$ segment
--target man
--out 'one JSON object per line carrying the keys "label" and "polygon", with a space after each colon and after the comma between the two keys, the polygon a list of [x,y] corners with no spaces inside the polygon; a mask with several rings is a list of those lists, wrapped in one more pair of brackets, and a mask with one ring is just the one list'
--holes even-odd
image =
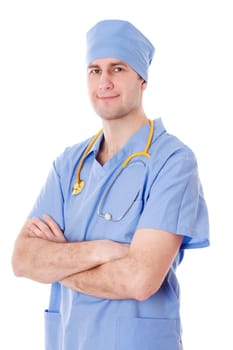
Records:
{"label": "man", "polygon": [[46,349],[57,350],[143,350],[182,350],[181,327],[179,305],[179,287],[175,272],[183,257],[185,248],[208,247],[208,213],[198,175],[197,164],[193,152],[177,138],[167,133],[160,119],[149,120],[144,111],[142,101],[148,78],[148,69],[154,55],[154,47],[142,33],[129,22],[118,20],[105,20],[96,24],[87,34],[87,77],[90,99],[95,111],[102,119],[103,129],[95,137],[68,148],[55,161],[47,180],[33,208],[16,241],[12,261],[14,271],[17,276],[23,276],[44,283],[52,283],[50,306],[45,312],[46,332],[45,337]]}

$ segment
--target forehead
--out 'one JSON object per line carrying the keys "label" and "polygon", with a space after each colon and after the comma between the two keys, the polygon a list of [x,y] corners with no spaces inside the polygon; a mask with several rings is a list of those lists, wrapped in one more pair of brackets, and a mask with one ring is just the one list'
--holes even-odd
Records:
{"label": "forehead", "polygon": [[124,61],[117,58],[109,57],[111,58],[100,58],[96,59],[89,64],[88,67],[109,67],[119,65],[129,67],[129,65],[125,62]]}

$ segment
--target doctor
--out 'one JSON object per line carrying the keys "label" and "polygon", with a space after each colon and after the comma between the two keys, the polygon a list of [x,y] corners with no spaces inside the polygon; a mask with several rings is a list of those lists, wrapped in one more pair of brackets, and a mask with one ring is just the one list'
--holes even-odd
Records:
{"label": "doctor", "polygon": [[96,114],[101,117],[103,128],[95,136],[66,149],[54,162],[46,182],[16,240],[12,260],[13,269],[16,276],[23,276],[42,283],[52,283],[49,308],[45,312],[45,350],[182,350],[179,286],[175,270],[182,260],[185,249],[209,246],[208,231],[208,213],[198,173],[197,163],[193,152],[177,138],[166,131],[160,118],[153,120],[144,111],[142,102],[148,79],[148,70],[154,54],[154,47],[142,33],[129,22],[120,20],[104,20],[92,27],[87,34],[87,82],[90,99]]}

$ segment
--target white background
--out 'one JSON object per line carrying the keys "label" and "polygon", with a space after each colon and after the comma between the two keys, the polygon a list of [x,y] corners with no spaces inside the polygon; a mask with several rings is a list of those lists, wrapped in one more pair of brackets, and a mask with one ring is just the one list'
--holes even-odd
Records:
{"label": "white background", "polygon": [[101,126],[100,121],[89,105],[86,91],[85,44],[86,31],[99,20],[107,18],[118,18],[130,20],[155,44],[156,52],[150,72],[148,89],[145,94],[144,107],[149,118],[161,117],[168,131],[176,135],[193,149],[198,159],[200,174],[210,214],[211,248],[187,252],[183,263],[177,270],[181,285],[182,305],[181,310],[183,323],[185,350],[233,349],[231,314],[233,310],[232,269],[232,219],[233,215],[232,198],[232,115],[233,70],[232,35],[233,31],[231,1],[186,0],[134,1],[119,0],[115,2],[103,0],[93,2],[50,0],[31,1],[1,0],[0,7],[0,158],[1,165],[0,180],[1,192],[0,299],[1,349],[43,350],[43,309],[48,306],[48,286],[27,280],[13,277],[10,261],[14,241],[46,177],[52,161],[66,146],[78,142],[95,133]]}

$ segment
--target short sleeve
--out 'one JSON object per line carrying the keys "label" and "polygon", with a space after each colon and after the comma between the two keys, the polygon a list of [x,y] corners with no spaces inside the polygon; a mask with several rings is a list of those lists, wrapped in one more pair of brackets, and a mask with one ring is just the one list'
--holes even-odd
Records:
{"label": "short sleeve", "polygon": [[36,216],[42,218],[42,214],[47,214],[53,217],[53,218],[58,224],[63,231],[64,227],[64,221],[63,206],[64,200],[60,181],[60,177],[57,171],[56,166],[56,162],[54,162],[52,167],[49,173],[46,181],[30,213],[29,212],[29,217]]}
{"label": "short sleeve", "polygon": [[175,234],[179,234],[184,236],[182,248],[195,248],[204,247],[209,245],[209,227],[208,212],[203,193],[202,187],[200,182],[196,160],[192,151],[188,149],[183,149],[172,154],[160,168],[159,172],[154,171],[153,166],[150,170],[151,175],[156,174],[153,180],[145,202],[144,208],[139,221],[138,228],[152,228],[164,230]]}

